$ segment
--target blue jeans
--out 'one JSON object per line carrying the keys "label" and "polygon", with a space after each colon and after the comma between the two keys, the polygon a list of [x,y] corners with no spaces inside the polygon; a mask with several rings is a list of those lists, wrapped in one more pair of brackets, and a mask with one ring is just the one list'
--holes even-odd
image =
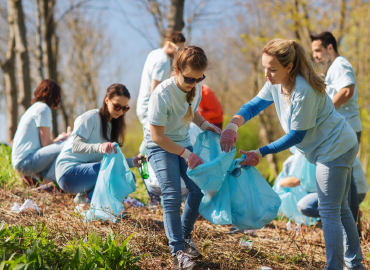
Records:
{"label": "blue jeans", "polygon": [[[320,217],[318,207],[318,197],[317,193],[310,193],[301,199],[297,204],[297,210],[301,212],[302,214],[307,216],[310,217],[314,217],[318,218]],[[359,203],[360,203],[365,199],[366,195],[366,193],[359,193],[358,195],[359,199]],[[353,212],[351,208],[350,208],[352,213],[353,215]]]}
{"label": "blue jeans", "polygon": [[[199,214],[198,210],[203,194],[197,185],[188,177],[186,173],[188,166],[183,158],[175,154],[170,153],[159,147],[148,149],[148,159],[153,170],[158,180],[163,196],[163,216],[165,229],[173,257],[178,250],[185,250],[184,240],[189,238]],[[189,192],[189,194],[184,207],[182,218],[180,215],[180,210],[182,198],[181,193],[181,185],[180,176],[182,177]],[[193,151],[193,147],[187,147],[188,150]]]}
{"label": "blue jeans", "polygon": [[96,184],[100,168],[101,162],[97,162],[95,163],[90,163],[82,164],[74,166],[70,169],[59,179],[58,183],[61,189],[66,192],[75,194],[78,193],[88,193],[87,198],[91,200],[93,193],[94,188]]}
{"label": "blue jeans", "polygon": [[65,143],[65,142],[51,144],[46,146],[39,149],[33,153],[29,154],[26,158],[21,161],[15,169],[22,174],[27,176],[31,176],[35,174],[40,173],[42,177],[52,181],[56,181],[55,178],[55,166],[52,166],[56,159],[60,153]]}
{"label": "blue jeans", "polygon": [[[86,197],[89,201],[91,201],[96,183],[98,178],[99,173],[101,164],[101,162],[97,162],[95,163],[89,163],[77,165],[72,167],[60,178],[58,183],[61,189],[66,192],[75,194],[78,193],[88,193]],[[136,183],[136,179],[134,173],[133,175]]]}
{"label": "blue jeans", "polygon": [[[348,205],[348,193],[351,182],[351,172],[353,163],[358,151],[358,143],[354,147],[344,154],[332,161],[321,164],[316,164],[316,183],[319,202],[318,208],[322,222],[325,242],[327,262],[327,269],[343,269],[343,261],[349,269],[363,269],[362,260],[362,254],[356,224]],[[345,248],[343,257],[343,236],[345,240]]]}

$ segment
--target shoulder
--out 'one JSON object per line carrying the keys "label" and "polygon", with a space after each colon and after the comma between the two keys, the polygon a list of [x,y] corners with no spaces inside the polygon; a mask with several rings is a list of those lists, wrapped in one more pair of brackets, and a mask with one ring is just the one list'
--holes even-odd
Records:
{"label": "shoulder", "polygon": [[36,115],[37,114],[46,113],[50,113],[51,115],[51,110],[49,106],[46,104],[42,102],[37,102],[31,106],[34,110]]}
{"label": "shoulder", "polygon": [[154,63],[170,63],[170,60],[168,56],[163,50],[164,49],[159,48],[159,49],[154,50],[149,54],[148,58],[150,58],[152,59]]}
{"label": "shoulder", "polygon": [[313,88],[302,75],[297,75],[296,79],[296,83],[294,91],[292,98],[294,99],[299,98],[297,99],[306,98],[314,98],[318,94]]}
{"label": "shoulder", "polygon": [[353,68],[351,64],[345,57],[341,56],[338,56],[334,61],[332,65],[329,69],[330,72],[332,73],[336,73],[351,70],[349,71],[353,72]]}
{"label": "shoulder", "polygon": [[170,99],[172,95],[172,88],[173,88],[175,83],[173,77],[169,78],[160,83],[155,89],[152,94],[154,96],[161,97],[165,99]]}
{"label": "shoulder", "polygon": [[76,118],[76,122],[84,122],[88,121],[91,122],[98,121],[100,120],[100,116],[99,109],[92,109],[94,110],[90,110],[82,114]]}

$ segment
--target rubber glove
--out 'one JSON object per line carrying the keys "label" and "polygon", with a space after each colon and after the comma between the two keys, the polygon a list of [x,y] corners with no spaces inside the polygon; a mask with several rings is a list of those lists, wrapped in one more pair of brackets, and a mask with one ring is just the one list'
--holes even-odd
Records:
{"label": "rubber glove", "polygon": [[209,123],[208,121],[204,120],[200,126],[200,128],[202,131],[209,130],[214,132],[218,134],[221,134],[221,129],[217,127],[213,124]]}
{"label": "rubber glove", "polygon": [[240,163],[241,166],[248,165],[253,166],[257,166],[260,160],[261,157],[262,159],[262,154],[261,154],[259,149],[255,150],[249,151],[245,151],[241,150],[239,152],[244,155],[246,156],[245,160]]}
{"label": "rubber glove", "polygon": [[184,150],[180,156],[184,158],[186,163],[187,163],[190,169],[193,169],[200,165],[204,163],[199,157],[199,156],[194,153],[190,152],[188,149],[184,148]]}
{"label": "rubber glove", "polygon": [[239,127],[236,123],[230,122],[222,132],[220,142],[221,150],[227,153],[228,152],[233,150],[234,148],[234,144],[236,143],[237,139],[237,131]]}

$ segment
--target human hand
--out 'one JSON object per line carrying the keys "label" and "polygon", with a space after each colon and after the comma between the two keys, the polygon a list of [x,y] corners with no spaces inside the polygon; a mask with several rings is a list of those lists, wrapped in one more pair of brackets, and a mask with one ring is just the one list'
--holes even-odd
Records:
{"label": "human hand", "polygon": [[237,135],[238,125],[232,122],[230,122],[222,132],[221,135],[220,143],[221,149],[222,151],[227,152],[232,151],[237,140]]}
{"label": "human hand", "polygon": [[102,153],[110,154],[113,151],[116,155],[117,151],[113,143],[109,142],[105,142],[107,143],[103,143],[99,148],[99,152]]}
{"label": "human hand", "polygon": [[213,124],[212,124],[207,121],[203,121],[200,127],[200,128],[202,131],[209,130],[214,132],[218,134],[221,134],[221,129],[217,127]]}
{"label": "human hand", "polygon": [[137,155],[137,156],[133,158],[133,162],[135,167],[139,168],[142,162],[142,158],[144,157],[146,161],[147,160],[147,156],[145,154],[145,156],[141,154]]}
{"label": "human hand", "polygon": [[194,169],[195,168],[201,164],[205,163],[200,159],[200,157],[194,153],[191,153],[187,160],[186,161],[190,169]]}
{"label": "human hand", "polygon": [[258,149],[257,150],[247,151],[240,150],[239,152],[247,157],[240,163],[241,166],[248,165],[253,166],[257,166],[259,162],[262,155]]}

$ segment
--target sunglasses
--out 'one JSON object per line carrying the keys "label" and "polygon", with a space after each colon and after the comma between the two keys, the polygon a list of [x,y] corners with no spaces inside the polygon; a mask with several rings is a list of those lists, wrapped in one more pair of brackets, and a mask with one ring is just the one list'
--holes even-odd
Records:
{"label": "sunglasses", "polygon": [[116,111],[118,111],[122,110],[124,114],[125,113],[130,109],[130,106],[128,105],[123,106],[119,105],[116,104],[111,101],[111,102],[113,105],[113,109]]}
{"label": "sunglasses", "polygon": [[176,49],[176,52],[180,50],[180,46],[179,48],[175,43],[171,42],[169,42],[171,45],[172,46]]}
{"label": "sunglasses", "polygon": [[196,83],[200,83],[202,81],[207,77],[203,74],[204,75],[200,78],[196,78],[186,77],[183,75],[182,75],[184,78],[184,82],[187,84],[192,84],[196,82]]}

